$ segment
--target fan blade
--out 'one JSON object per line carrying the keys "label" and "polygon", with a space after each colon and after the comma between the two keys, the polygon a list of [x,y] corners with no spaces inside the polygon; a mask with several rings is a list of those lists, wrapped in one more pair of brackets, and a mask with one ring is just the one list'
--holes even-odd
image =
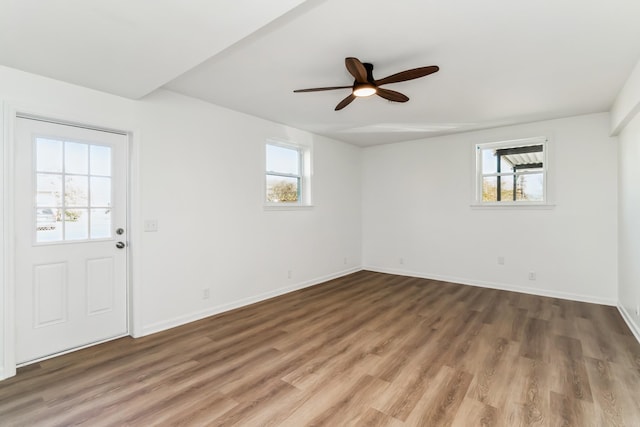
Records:
{"label": "fan blade", "polygon": [[312,88],[295,90],[292,92],[296,93],[309,92],[324,91],[342,89],[351,89],[354,87],[351,85],[349,86],[342,86],[330,87]]}
{"label": "fan blade", "polygon": [[391,75],[375,82],[378,86],[386,84],[395,83],[414,79],[426,76],[433,73],[437,72],[440,68],[437,66],[427,66],[404,71]]}
{"label": "fan blade", "polygon": [[383,98],[384,98],[390,101],[399,102],[406,102],[410,99],[407,96],[401,93],[391,90],[381,88],[377,88],[377,90],[376,94]]}
{"label": "fan blade", "polygon": [[351,75],[355,78],[356,82],[361,83],[367,83],[367,71],[365,67],[361,61],[356,58],[352,57],[347,57],[349,58],[345,58],[345,64],[347,69]]}
{"label": "fan blade", "polygon": [[351,94],[345,98],[335,107],[335,111],[341,110],[342,109],[348,105],[354,100],[356,99],[356,96],[352,94]]}

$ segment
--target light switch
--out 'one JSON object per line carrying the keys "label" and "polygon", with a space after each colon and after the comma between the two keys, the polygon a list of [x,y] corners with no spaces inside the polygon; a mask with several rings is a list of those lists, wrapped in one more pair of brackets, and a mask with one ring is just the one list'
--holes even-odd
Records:
{"label": "light switch", "polygon": [[144,220],[144,231],[147,232],[157,232],[158,230],[158,221],[154,219]]}

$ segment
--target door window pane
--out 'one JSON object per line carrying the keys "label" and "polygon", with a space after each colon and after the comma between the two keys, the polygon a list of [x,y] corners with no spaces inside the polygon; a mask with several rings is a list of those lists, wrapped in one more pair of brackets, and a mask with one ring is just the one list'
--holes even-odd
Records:
{"label": "door window pane", "polygon": [[66,176],[65,183],[65,206],[72,207],[88,207],[88,177],[84,176]]}
{"label": "door window pane", "polygon": [[92,145],[90,149],[90,167],[91,175],[111,176],[111,147],[104,146]]}
{"label": "door window pane", "polygon": [[112,237],[111,232],[112,228],[111,223],[111,209],[100,208],[102,209],[91,209],[90,234],[91,239],[109,238]]}
{"label": "door window pane", "polygon": [[70,174],[88,174],[88,144],[69,142],[65,142],[65,173]]}
{"label": "door window pane", "polygon": [[88,239],[88,214],[87,209],[67,209],[64,211],[65,231],[65,240],[84,240]]}
{"label": "door window pane", "polygon": [[43,138],[36,138],[36,170],[39,172],[51,172],[58,173],[62,172],[62,160],[63,146],[62,141],[54,140]]}
{"label": "door window pane", "polygon": [[59,220],[59,210],[54,208],[43,208],[39,209],[36,209],[36,242],[53,242],[62,240],[62,224]]}
{"label": "door window pane", "polygon": [[36,179],[36,203],[38,207],[47,207],[62,206],[62,176],[57,174],[37,174]]}
{"label": "door window pane", "polygon": [[90,177],[90,183],[91,205],[93,207],[107,207],[111,206],[111,178],[101,177]]}

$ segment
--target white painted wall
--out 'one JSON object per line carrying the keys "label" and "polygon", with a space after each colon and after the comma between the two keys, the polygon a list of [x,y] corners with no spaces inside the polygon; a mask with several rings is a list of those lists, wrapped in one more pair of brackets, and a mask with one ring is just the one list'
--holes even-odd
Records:
{"label": "white painted wall", "polygon": [[[361,263],[360,152],[359,148],[225,109],[166,91],[158,91],[137,104],[143,142],[141,155],[142,191],[141,211],[143,219],[158,219],[159,233],[143,232],[140,262],[142,267],[143,333],[151,332],[284,292],[359,268]],[[312,209],[296,211],[264,211],[263,204],[264,141],[269,137],[312,144],[314,163]],[[201,298],[203,288],[211,288],[211,297],[208,301]]]}
{"label": "white painted wall", "polygon": [[640,60],[638,62],[629,76],[611,108],[611,125],[612,133],[616,135],[625,128],[626,125],[640,113]]}
{"label": "white painted wall", "polygon": [[[6,108],[68,120],[134,132],[133,163],[134,187],[132,204],[133,218],[130,228],[132,240],[134,297],[136,308],[134,323],[136,335],[142,335],[357,270],[361,264],[361,189],[360,148],[238,113],[165,91],[159,91],[140,101],[133,101],[0,66],[0,97]],[[263,143],[269,136],[307,142],[313,146],[314,160],[313,195],[314,209],[300,211],[264,211],[261,205],[264,157]],[[0,367],[12,366],[12,341],[8,298],[10,266],[4,265],[0,273],[2,298],[0,317]],[[12,205],[2,192],[3,248],[11,238],[12,230],[5,217]],[[10,188],[11,171],[7,170],[11,135],[6,134],[3,140],[3,177]],[[143,219],[158,219],[160,231],[153,233],[141,232]],[[203,287],[210,287],[211,299],[202,300]],[[10,120],[7,114],[1,123],[5,131]],[[0,378],[11,375],[10,370],[0,371]],[[287,271],[292,269],[292,279],[287,278]]]}
{"label": "white painted wall", "polygon": [[612,128],[619,130],[618,180],[619,184],[619,203],[618,207],[619,219],[618,239],[619,243],[619,292],[618,307],[638,339],[640,339],[640,183],[640,61],[626,83],[613,106],[612,111],[619,111],[618,116],[612,116]]}
{"label": "white painted wall", "polygon": [[[616,138],[609,138],[609,114],[603,113],[367,148],[363,152],[363,264],[366,269],[440,279],[451,281],[614,305],[617,300],[617,217]],[[474,144],[536,136],[549,136],[549,179],[551,202],[556,206],[549,210],[472,208],[474,177]],[[536,271],[537,281],[528,280],[529,271]],[[505,256],[505,265],[497,265],[498,256]]]}

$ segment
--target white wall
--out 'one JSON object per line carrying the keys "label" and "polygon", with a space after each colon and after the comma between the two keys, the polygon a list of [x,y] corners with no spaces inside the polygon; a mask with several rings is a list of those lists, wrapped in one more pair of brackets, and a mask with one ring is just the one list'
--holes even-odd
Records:
{"label": "white wall", "polygon": [[[360,269],[361,259],[360,148],[231,111],[165,91],[159,91],[140,101],[133,101],[0,66],[0,98],[6,108],[72,121],[134,132],[132,222],[129,226],[132,238],[134,299],[136,307],[134,322],[136,335],[142,335]],[[312,143],[314,156],[313,209],[300,211],[264,211],[261,205],[264,157],[263,143],[268,136]],[[0,312],[0,378],[11,375],[12,351],[10,294],[10,265],[3,265]],[[3,190],[11,186],[9,129],[10,113],[0,122],[3,132]],[[2,192],[3,249],[11,238],[12,230],[5,217],[12,205]],[[158,219],[160,231],[153,233],[141,232],[143,219]],[[201,299],[203,287],[210,287],[211,297],[207,300]],[[287,278],[287,271],[292,269],[292,279]]]}
{"label": "white wall", "polygon": [[611,111],[618,111],[618,120],[612,121],[612,128],[620,130],[619,139],[618,173],[619,189],[619,232],[618,236],[619,244],[619,293],[618,306],[639,341],[640,338],[640,183],[640,61],[617,98]]}
{"label": "white wall", "polygon": [[617,135],[634,117],[640,113],[640,62],[639,60],[629,76],[622,89],[616,98],[614,103],[611,108],[611,125],[612,133]]}
{"label": "white wall", "polygon": [[637,115],[624,129],[619,137],[619,187],[620,191],[619,214],[619,303],[627,320],[631,323],[640,341],[640,201],[640,115]]}
{"label": "white wall", "polygon": [[[616,139],[608,137],[609,115],[603,113],[367,148],[363,152],[363,264],[366,269],[425,277],[613,305],[617,299],[617,218]],[[472,208],[474,175],[474,144],[536,136],[549,136],[549,180],[552,210]],[[537,281],[528,280],[529,271],[536,271]],[[505,257],[505,265],[497,265],[498,256]]]}
{"label": "white wall", "polygon": [[[317,136],[165,91],[158,91],[137,104],[143,142],[142,153],[142,218],[159,220],[159,233],[143,233],[140,263],[142,267],[143,331],[147,333],[284,292],[358,268],[361,263],[360,196],[360,148]],[[312,194],[314,209],[299,211],[264,211],[263,206],[264,141],[268,136],[312,144],[314,160],[313,190]],[[202,288],[211,288],[211,300],[202,300]]]}

